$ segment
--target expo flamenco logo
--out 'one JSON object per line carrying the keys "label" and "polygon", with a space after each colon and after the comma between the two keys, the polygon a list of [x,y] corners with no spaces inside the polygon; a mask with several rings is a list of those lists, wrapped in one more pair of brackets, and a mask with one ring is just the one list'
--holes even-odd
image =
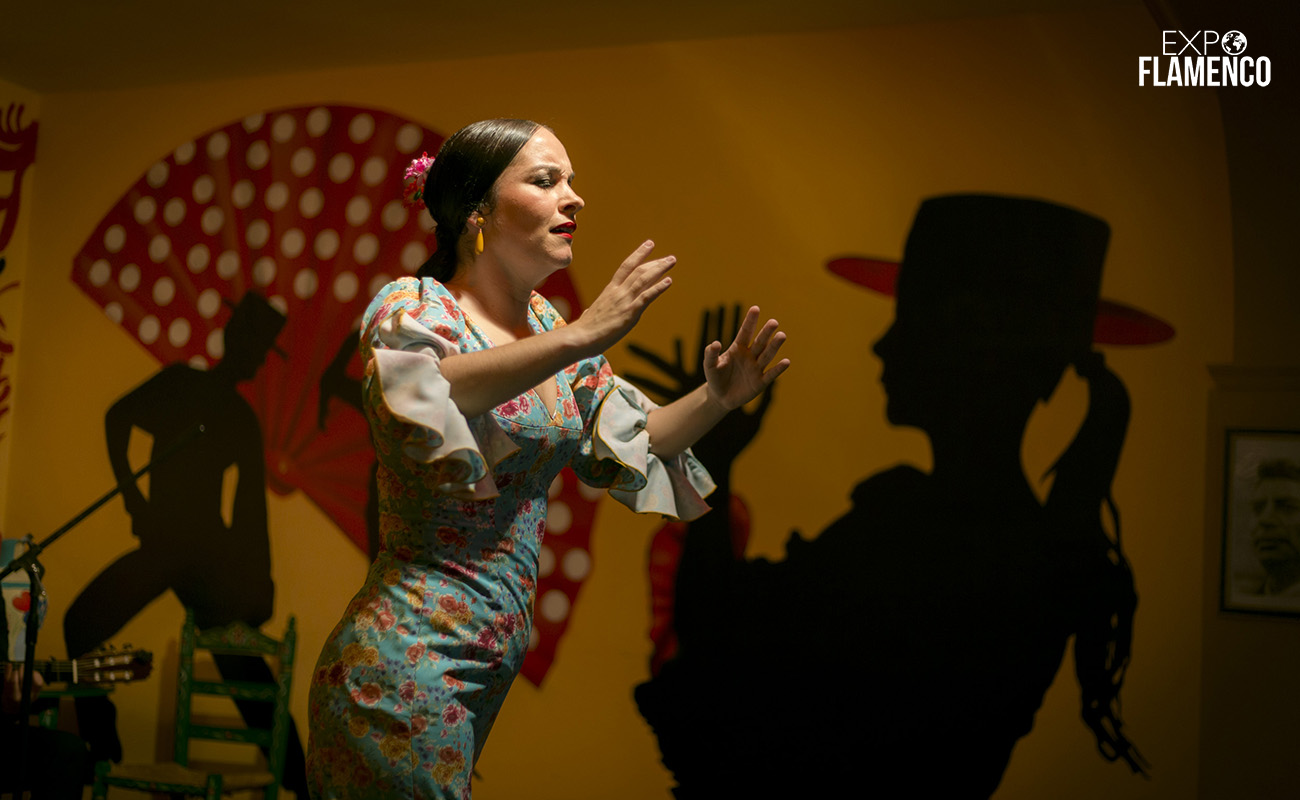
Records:
{"label": "expo flamenco logo", "polygon": [[1247,38],[1241,31],[1231,30],[1222,34],[1212,30],[1197,31],[1189,35],[1177,30],[1162,31],[1161,56],[1144,56],[1139,58],[1139,86],[1207,86],[1211,87],[1250,86],[1267,86],[1271,81],[1271,60],[1266,56],[1246,56]]}

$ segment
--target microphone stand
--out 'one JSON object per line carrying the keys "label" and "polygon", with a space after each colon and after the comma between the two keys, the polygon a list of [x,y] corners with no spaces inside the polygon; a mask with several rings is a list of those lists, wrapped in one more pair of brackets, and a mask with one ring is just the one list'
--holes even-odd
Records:
{"label": "microphone stand", "polygon": [[[27,613],[23,671],[18,722],[20,728],[18,739],[18,767],[14,792],[15,799],[22,796],[28,761],[28,720],[31,708],[36,644],[39,622],[40,600],[45,594],[41,579],[44,569],[38,560],[44,550],[122,491],[120,484],[92,503],[58,529],[40,542],[35,542],[30,533],[25,537],[28,547],[22,555],[17,557],[0,571],[0,580],[22,569],[29,576],[31,604]],[[132,475],[133,482],[205,432],[205,426],[200,422],[181,435],[163,452]]]}

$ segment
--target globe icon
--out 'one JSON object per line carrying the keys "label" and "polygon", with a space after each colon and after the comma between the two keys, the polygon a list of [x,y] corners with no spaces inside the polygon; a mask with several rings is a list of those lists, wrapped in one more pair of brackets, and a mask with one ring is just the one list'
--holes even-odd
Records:
{"label": "globe icon", "polygon": [[1234,56],[1239,55],[1244,52],[1247,46],[1247,40],[1244,34],[1239,31],[1234,30],[1226,33],[1222,38],[1221,45],[1225,53]]}

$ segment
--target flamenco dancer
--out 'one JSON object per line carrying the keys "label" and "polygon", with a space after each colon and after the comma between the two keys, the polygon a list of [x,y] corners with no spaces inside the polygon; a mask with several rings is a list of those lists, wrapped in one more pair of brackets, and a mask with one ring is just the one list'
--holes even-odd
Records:
{"label": "flamenco dancer", "polygon": [[759,309],[750,308],[733,343],[712,342],[704,354],[705,385],[671,404],[660,408],[615,375],[601,353],[624,337],[671,283],[672,256],[652,258],[653,242],[637,247],[580,317],[568,325],[534,288],[572,261],[576,216],[585,203],[574,189],[570,159],[551,129],[524,120],[490,120],[471,124],[446,140],[431,165],[413,164],[417,194],[436,221],[436,252],[415,276],[382,288],[362,319],[361,352],[366,369],[364,402],[379,460],[380,549],[367,578],[323,648],[310,689],[309,783],[316,800],[373,797],[470,798],[472,770],[527,650],[549,484],[566,464],[587,484],[604,488],[634,510],[691,520],[704,513],[713,482],[687,448],[724,415],[757,396],[790,365],[775,357],[786,337],[773,319],[759,326]]}

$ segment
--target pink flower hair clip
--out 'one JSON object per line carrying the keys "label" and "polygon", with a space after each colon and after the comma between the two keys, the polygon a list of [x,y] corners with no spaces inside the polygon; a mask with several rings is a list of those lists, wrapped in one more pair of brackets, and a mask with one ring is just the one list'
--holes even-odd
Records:
{"label": "pink flower hair clip", "polygon": [[406,169],[404,178],[405,182],[403,197],[404,204],[408,207],[416,207],[423,202],[423,193],[428,171],[435,159],[424,152],[421,156],[414,159]]}

